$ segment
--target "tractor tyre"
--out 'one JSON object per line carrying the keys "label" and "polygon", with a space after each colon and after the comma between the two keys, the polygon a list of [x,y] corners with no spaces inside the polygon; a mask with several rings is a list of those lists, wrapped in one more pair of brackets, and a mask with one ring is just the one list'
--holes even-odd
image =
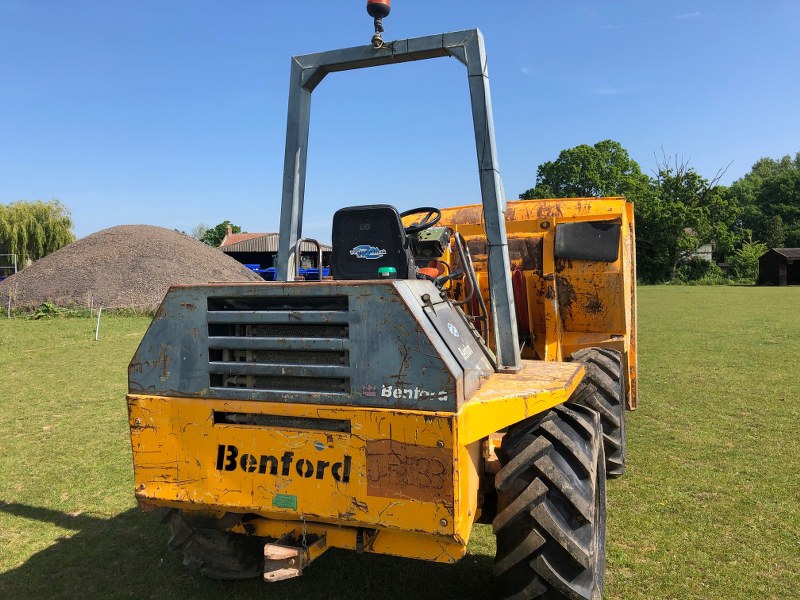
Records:
{"label": "tractor tyre", "polygon": [[493,523],[497,544],[494,572],[498,597],[504,600],[554,599],[597,600],[602,599],[605,571],[606,505],[605,469],[600,418],[597,412],[582,406],[561,405],[509,428],[498,453],[503,466],[496,476],[495,484],[498,495],[498,514]]}
{"label": "tractor tyre", "polygon": [[170,526],[171,537],[167,544],[171,549],[182,551],[184,556],[183,563],[187,567],[200,570],[202,574],[210,578],[225,580],[235,580],[253,578],[263,576],[263,541],[257,538],[212,528],[199,527],[186,520],[179,509],[168,509],[162,520]]}
{"label": "tractor tyre", "polygon": [[569,402],[592,408],[600,414],[602,423],[607,475],[610,479],[624,475],[626,456],[626,430],[625,381],[622,363],[622,354],[615,350],[594,347],[580,350],[571,355],[570,360],[582,362],[586,369],[586,374]]}

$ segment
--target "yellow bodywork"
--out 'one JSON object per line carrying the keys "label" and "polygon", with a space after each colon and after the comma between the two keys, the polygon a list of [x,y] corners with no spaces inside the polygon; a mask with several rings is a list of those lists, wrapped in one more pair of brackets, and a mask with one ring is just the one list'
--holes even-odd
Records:
{"label": "yellow bodywork", "polygon": [[[506,225],[511,270],[519,270],[524,278],[526,303],[517,302],[517,319],[520,329],[528,327],[533,343],[523,348],[523,358],[551,361],[565,360],[576,351],[588,347],[604,347],[621,351],[625,365],[627,405],[630,410],[636,407],[638,395],[637,379],[635,245],[633,205],[621,197],[513,201],[507,204]],[[554,250],[557,225],[581,221],[601,221],[619,223],[621,228],[619,257],[615,262],[603,262],[556,259]],[[483,212],[481,204],[443,209],[441,223],[463,234],[472,255],[482,295],[489,307],[486,239],[483,226]]]}
{"label": "yellow bodywork", "polygon": [[[484,475],[481,448],[488,435],[566,401],[584,374],[579,363],[526,361],[519,373],[491,375],[478,392],[455,413],[186,398],[128,395],[128,403],[135,472],[136,495],[143,507],[169,506],[221,518],[226,512],[258,514],[247,522],[248,533],[274,538],[303,531],[325,537],[325,545],[444,562],[454,562],[464,555],[473,524],[479,515],[479,489]],[[214,411],[314,418],[349,422],[350,433],[215,423]],[[239,524],[233,531],[244,531]]]}
{"label": "yellow bodywork", "polygon": [[[584,375],[583,365],[567,360],[579,348],[604,347],[622,351],[628,408],[636,407],[636,303],[633,207],[622,198],[511,201],[506,208],[506,225],[523,362],[521,371],[495,373],[481,380],[479,389],[453,413],[335,405],[129,394],[128,402],[137,498],[144,508],[175,507],[187,514],[222,519],[228,512],[245,516],[228,530],[276,540],[277,555],[281,552],[280,540],[317,536],[305,552],[306,565],[329,546],[443,562],[455,562],[464,555],[474,522],[479,518],[484,493],[493,491],[493,453],[503,429],[567,401]],[[554,247],[558,224],[598,220],[621,225],[618,258],[613,262],[556,259]],[[462,235],[473,260],[481,295],[489,302],[486,241],[480,204],[443,210],[441,223]],[[214,417],[219,414],[264,415],[264,424],[234,424]],[[343,423],[341,430],[288,425],[321,421]],[[451,297],[461,299],[466,291],[459,284],[449,290]],[[464,310],[476,316],[477,304],[465,304]],[[454,267],[449,250],[442,259]],[[490,327],[491,318],[476,325]]]}

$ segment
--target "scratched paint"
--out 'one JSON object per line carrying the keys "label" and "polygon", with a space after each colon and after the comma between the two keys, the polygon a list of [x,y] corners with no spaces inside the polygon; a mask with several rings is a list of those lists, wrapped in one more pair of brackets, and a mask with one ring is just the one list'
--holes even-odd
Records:
{"label": "scratched paint", "polygon": [[[190,508],[255,513],[274,519],[295,518],[301,513],[311,520],[319,519],[351,526],[412,529],[420,523],[434,523],[431,533],[441,535],[454,534],[453,509],[454,414],[442,416],[411,411],[237,401],[187,399],[133,395],[128,397],[137,499],[151,504],[187,502]],[[367,443],[384,443],[388,440],[407,450],[405,483],[410,486],[405,497],[392,496],[374,497],[368,493],[370,467]],[[214,423],[213,411],[349,421],[351,433],[284,427]],[[422,472],[433,458],[442,463],[443,479],[426,484]],[[273,499],[279,494],[297,497],[297,510],[274,506]],[[403,474],[393,466],[395,480]],[[441,484],[439,491],[430,486]]]}
{"label": "scratched paint", "polygon": [[367,495],[388,498],[408,498],[428,502],[443,502],[452,507],[454,493],[453,488],[453,459],[452,450],[444,447],[430,447],[408,444],[389,439],[368,441],[366,445]]}

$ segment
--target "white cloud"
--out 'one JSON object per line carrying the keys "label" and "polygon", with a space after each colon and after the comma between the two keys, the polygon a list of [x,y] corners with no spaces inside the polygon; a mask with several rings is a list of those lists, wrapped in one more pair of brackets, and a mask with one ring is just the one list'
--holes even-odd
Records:
{"label": "white cloud", "polygon": [[649,86],[645,84],[637,83],[638,84],[624,85],[602,84],[593,88],[589,91],[592,95],[609,96],[627,94],[639,91],[648,88]]}
{"label": "white cloud", "polygon": [[695,12],[679,14],[671,17],[672,20],[683,20],[701,18],[707,15],[696,10]]}
{"label": "white cloud", "polygon": [[699,19],[710,18],[716,16],[710,13],[704,13],[697,11],[693,12],[673,15],[668,18],[652,21],[644,21],[626,24],[612,24],[604,25],[599,27],[600,30],[629,29],[654,26],[672,21],[685,21]]}
{"label": "white cloud", "polygon": [[636,28],[655,25],[658,22],[652,21],[648,21],[646,22],[640,22],[628,24],[611,24],[602,26],[598,29],[605,30],[623,29],[630,28]]}

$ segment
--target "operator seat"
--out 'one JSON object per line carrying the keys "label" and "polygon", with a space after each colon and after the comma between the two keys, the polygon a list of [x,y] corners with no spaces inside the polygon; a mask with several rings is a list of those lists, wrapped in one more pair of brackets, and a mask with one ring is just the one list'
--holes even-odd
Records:
{"label": "operator seat", "polygon": [[332,232],[331,276],[337,280],[360,280],[381,279],[379,272],[380,267],[394,267],[396,271],[395,279],[416,279],[416,269],[413,256],[398,212],[395,207],[388,205],[368,205],[342,208],[334,214]]}

